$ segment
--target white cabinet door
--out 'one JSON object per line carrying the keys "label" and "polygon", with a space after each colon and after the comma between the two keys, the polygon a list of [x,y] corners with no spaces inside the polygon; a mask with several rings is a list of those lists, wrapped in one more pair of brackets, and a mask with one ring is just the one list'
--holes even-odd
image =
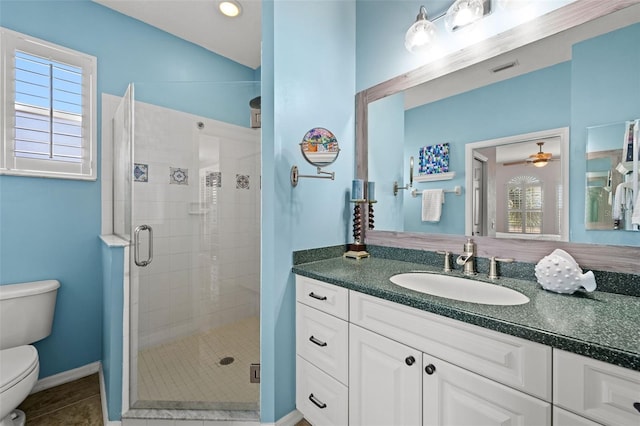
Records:
{"label": "white cabinet door", "polygon": [[423,424],[431,426],[483,426],[490,425],[501,426],[508,425],[531,426],[551,425],[551,405],[548,403],[438,359],[424,353],[423,358]]}
{"label": "white cabinet door", "polygon": [[422,355],[419,351],[351,324],[350,325],[349,384],[349,426],[397,426],[421,425],[421,408],[422,376],[421,371]]}

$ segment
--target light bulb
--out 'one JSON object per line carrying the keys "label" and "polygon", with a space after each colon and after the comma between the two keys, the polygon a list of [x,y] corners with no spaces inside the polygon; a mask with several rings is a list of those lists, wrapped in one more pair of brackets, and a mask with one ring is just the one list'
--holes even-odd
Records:
{"label": "light bulb", "polygon": [[482,0],[457,0],[448,10],[445,16],[445,27],[450,31],[456,30],[472,23],[482,18],[484,12],[484,8]]}
{"label": "light bulb", "polygon": [[422,6],[416,20],[407,31],[405,37],[405,46],[408,51],[412,53],[426,52],[433,43],[436,37],[435,25],[427,19],[426,10]]}
{"label": "light bulb", "polygon": [[239,3],[235,1],[230,0],[226,0],[219,3],[219,8],[220,12],[226,16],[231,17],[237,17],[241,12],[241,7]]}
{"label": "light bulb", "polygon": [[498,6],[503,9],[512,10],[514,10],[525,7],[525,6],[529,6],[531,2],[527,0],[498,0]]}

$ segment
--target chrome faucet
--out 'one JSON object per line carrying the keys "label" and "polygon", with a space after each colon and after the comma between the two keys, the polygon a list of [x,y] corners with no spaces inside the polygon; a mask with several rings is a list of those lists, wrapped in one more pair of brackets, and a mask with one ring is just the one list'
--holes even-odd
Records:
{"label": "chrome faucet", "polygon": [[475,262],[476,246],[470,237],[464,245],[464,250],[462,254],[458,256],[456,260],[456,264],[463,267],[463,275],[476,275]]}

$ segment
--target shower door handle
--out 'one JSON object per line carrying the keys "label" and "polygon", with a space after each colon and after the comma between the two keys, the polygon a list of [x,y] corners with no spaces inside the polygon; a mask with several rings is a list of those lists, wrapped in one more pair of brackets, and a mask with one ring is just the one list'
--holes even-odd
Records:
{"label": "shower door handle", "polygon": [[[153,258],[153,231],[151,227],[147,225],[141,225],[136,227],[134,233],[134,261],[137,266],[143,267],[147,266],[152,262]],[[140,260],[139,255],[139,235],[141,231],[148,231],[149,235],[148,251],[148,255],[147,260]]]}

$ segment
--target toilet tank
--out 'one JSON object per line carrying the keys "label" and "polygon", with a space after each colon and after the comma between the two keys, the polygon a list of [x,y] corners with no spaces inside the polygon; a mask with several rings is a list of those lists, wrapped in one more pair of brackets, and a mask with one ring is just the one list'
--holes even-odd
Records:
{"label": "toilet tank", "polygon": [[14,284],[0,286],[0,350],[32,343],[46,337],[51,333],[57,290],[61,286],[57,280],[40,281]]}

